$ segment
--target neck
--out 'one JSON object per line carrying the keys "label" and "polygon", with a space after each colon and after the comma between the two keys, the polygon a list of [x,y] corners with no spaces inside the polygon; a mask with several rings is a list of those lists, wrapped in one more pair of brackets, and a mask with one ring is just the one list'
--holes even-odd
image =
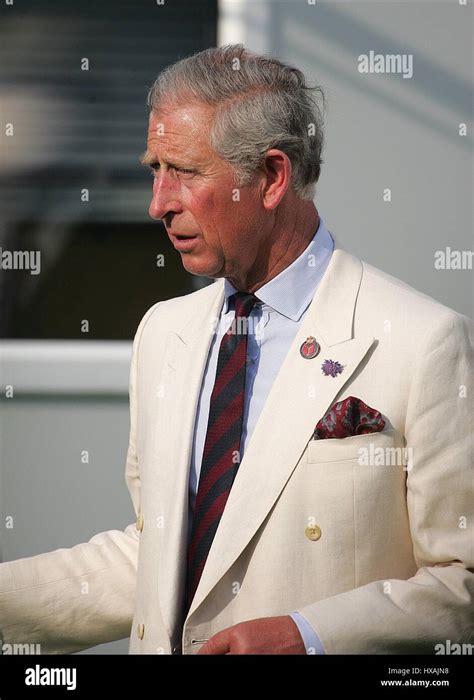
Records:
{"label": "neck", "polygon": [[276,214],[274,223],[260,250],[258,250],[253,268],[242,275],[236,276],[229,276],[229,280],[237,290],[253,293],[274,278],[300,256],[309,244],[319,226],[320,219],[317,209],[312,201],[307,201],[290,208],[280,214]]}

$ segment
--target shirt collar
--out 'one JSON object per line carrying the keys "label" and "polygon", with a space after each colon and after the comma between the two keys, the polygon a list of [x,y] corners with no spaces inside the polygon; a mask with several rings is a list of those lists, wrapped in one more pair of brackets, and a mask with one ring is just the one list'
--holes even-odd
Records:
{"label": "shirt collar", "polygon": [[[334,242],[321,217],[320,217],[318,229],[306,249],[285,269],[255,292],[256,296],[265,304],[279,313],[297,322],[311,301],[334,248]],[[238,292],[228,279],[225,279],[224,292],[225,299],[224,306],[224,314],[229,310],[229,297]],[[311,266],[309,260],[313,261]]]}

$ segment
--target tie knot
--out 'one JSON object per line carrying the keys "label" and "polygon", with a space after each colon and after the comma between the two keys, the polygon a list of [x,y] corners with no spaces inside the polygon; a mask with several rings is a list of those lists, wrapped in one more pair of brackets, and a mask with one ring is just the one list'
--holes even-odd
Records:
{"label": "tie knot", "polygon": [[255,305],[259,300],[255,295],[243,292],[238,292],[231,296],[235,302],[235,317],[248,317],[252,310]]}

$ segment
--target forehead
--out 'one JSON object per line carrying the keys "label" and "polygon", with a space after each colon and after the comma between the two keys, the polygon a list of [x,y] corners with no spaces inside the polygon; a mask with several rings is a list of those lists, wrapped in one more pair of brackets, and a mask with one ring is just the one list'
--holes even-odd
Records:
{"label": "forehead", "polygon": [[185,151],[187,155],[210,155],[214,152],[209,143],[208,136],[214,109],[207,105],[192,104],[186,105],[169,106],[157,112],[150,112],[147,143],[149,152],[162,154],[161,151],[166,152],[168,155],[172,153],[178,154]]}

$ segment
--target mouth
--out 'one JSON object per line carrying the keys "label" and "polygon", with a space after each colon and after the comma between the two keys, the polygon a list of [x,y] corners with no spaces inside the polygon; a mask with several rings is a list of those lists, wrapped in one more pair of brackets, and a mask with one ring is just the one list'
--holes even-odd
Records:
{"label": "mouth", "polygon": [[170,234],[171,239],[174,246],[177,250],[186,252],[193,248],[198,237],[197,235],[179,234]]}

